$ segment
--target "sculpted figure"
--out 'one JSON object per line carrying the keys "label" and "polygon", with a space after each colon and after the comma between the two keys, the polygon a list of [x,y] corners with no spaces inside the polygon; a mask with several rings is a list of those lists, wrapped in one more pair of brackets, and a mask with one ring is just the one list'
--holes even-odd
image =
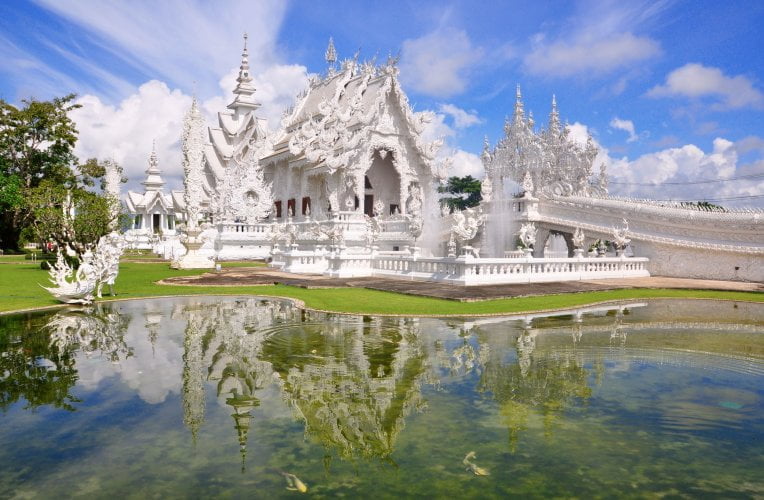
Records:
{"label": "sculpted figure", "polygon": [[453,219],[454,221],[451,228],[452,233],[461,243],[466,244],[473,240],[476,236],[485,219],[482,208],[475,209],[469,208],[463,211],[453,213]]}
{"label": "sculpted figure", "polygon": [[531,222],[522,224],[520,231],[517,233],[524,248],[531,248],[535,245],[537,233],[537,229],[534,224],[535,223]]}
{"label": "sculpted figure", "polygon": [[575,248],[579,249],[583,248],[585,240],[585,236],[583,232],[580,227],[577,227],[573,235],[572,240]]}

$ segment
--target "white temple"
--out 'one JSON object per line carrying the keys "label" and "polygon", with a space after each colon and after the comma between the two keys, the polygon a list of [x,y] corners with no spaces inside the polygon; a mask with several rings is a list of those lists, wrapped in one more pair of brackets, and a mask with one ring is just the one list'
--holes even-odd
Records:
{"label": "white temple", "polygon": [[142,249],[148,249],[153,247],[153,240],[160,236],[176,236],[176,222],[182,218],[178,213],[182,207],[177,206],[176,200],[183,191],[177,191],[170,193],[164,192],[165,181],[161,176],[161,172],[155,146],[154,146],[150,155],[145,180],[141,183],[144,187],[144,193],[129,191],[124,200],[126,209],[131,218],[131,225],[127,234],[133,248]]}
{"label": "white temple", "polygon": [[[449,282],[463,285],[659,275],[764,281],[764,234],[761,211],[741,210],[705,211],[699,208],[645,200],[618,199],[608,195],[606,167],[593,168],[597,150],[591,138],[584,147],[572,141],[561,122],[554,97],[547,126],[538,131],[531,114],[526,115],[518,86],[513,116],[505,125],[505,136],[493,149],[487,143],[482,157],[485,168],[482,205],[455,214],[441,213],[436,188],[447,175],[448,164],[435,159],[440,142],[424,143],[422,133],[430,114],[413,112],[398,80],[397,60],[390,58],[382,65],[350,59],[337,64],[337,55],[332,42],[326,52],[327,74],[315,78],[285,113],[279,129],[271,135],[257,112],[259,106],[249,70],[246,38],[233,101],[218,116],[218,125],[184,149],[186,197],[198,203],[192,213],[185,207],[190,225],[207,220],[216,260],[265,259],[283,270],[339,277],[378,275]],[[144,206],[157,207],[153,172],[149,167],[146,193],[141,200]],[[191,158],[202,158],[202,175],[191,174]]]}

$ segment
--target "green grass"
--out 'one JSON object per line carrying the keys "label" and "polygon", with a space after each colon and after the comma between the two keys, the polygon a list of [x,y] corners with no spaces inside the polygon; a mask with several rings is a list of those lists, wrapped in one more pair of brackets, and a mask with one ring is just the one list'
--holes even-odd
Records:
{"label": "green grass", "polygon": [[[226,287],[156,285],[156,281],[173,276],[201,275],[202,270],[177,271],[169,269],[167,263],[137,263],[123,262],[116,287],[120,299],[174,295],[251,295],[287,297],[302,300],[309,308],[350,313],[416,315],[467,315],[513,313],[574,307],[604,301],[658,298],[693,298],[764,302],[764,294],[755,292],[742,292],[674,289],[630,289],[540,296],[465,303],[356,288],[306,289],[281,285]],[[47,273],[28,261],[16,265],[0,266],[0,312],[49,306],[58,304],[39,284],[47,285]]]}

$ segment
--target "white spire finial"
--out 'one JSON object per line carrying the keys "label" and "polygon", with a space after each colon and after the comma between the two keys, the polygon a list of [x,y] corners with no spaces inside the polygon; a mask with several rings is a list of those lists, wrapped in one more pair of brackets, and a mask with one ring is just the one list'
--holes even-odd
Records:
{"label": "white spire finial", "polygon": [[519,124],[524,118],[524,111],[520,86],[521,85],[517,84],[516,91],[516,100],[514,112],[514,123]]}
{"label": "white spire finial", "polygon": [[328,64],[332,66],[334,65],[337,59],[337,53],[333,41],[333,37],[330,36],[328,46],[325,53],[325,59]]}
{"label": "white spire finial", "polygon": [[248,36],[246,31],[243,36],[244,40],[239,73],[237,80],[237,85],[233,92],[236,96],[234,100],[228,107],[230,109],[256,109],[260,106],[255,100],[253,96],[256,90],[252,83],[253,79],[250,74],[250,69],[248,59],[248,50],[247,46]]}
{"label": "white spire finial", "polygon": [[560,132],[560,120],[556,101],[556,97],[553,93],[552,100],[552,104],[551,111],[549,117],[549,121],[548,128],[551,134],[558,135]]}

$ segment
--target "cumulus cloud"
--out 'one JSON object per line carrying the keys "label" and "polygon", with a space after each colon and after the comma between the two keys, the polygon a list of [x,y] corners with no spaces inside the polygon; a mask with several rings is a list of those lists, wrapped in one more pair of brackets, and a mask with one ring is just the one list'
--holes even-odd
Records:
{"label": "cumulus cloud", "polygon": [[[589,36],[576,37],[548,42],[544,36],[536,37],[531,50],[524,58],[524,67],[530,74],[560,77],[567,77],[579,74],[599,74],[606,73],[655,57],[661,53],[660,45],[655,41],[647,37],[637,36],[631,33],[621,33],[599,38],[593,38]],[[621,87],[626,87],[623,81]]]}
{"label": "cumulus cloud", "polygon": [[482,162],[479,156],[473,153],[468,152],[457,147],[454,143],[457,134],[455,130],[445,122],[446,118],[446,114],[426,111],[430,118],[429,122],[425,127],[422,133],[422,137],[425,142],[430,142],[436,140],[443,140],[443,145],[436,155],[439,160],[449,159],[451,163],[451,167],[447,173],[448,176],[465,176],[470,175],[476,178],[482,178],[484,174]]}
{"label": "cumulus cloud", "polygon": [[764,109],[764,94],[753,86],[753,82],[748,78],[742,75],[731,77],[724,74],[721,69],[696,63],[689,63],[669,73],[664,84],[653,87],[647,95],[651,97],[684,97],[695,99],[706,97],[714,97],[719,100],[711,106],[717,110],[725,110],[749,107],[760,109]]}
{"label": "cumulus cloud", "polygon": [[[665,149],[642,155],[634,159],[614,156],[609,149],[593,139],[599,151],[594,163],[596,171],[600,164],[605,163],[611,181],[610,190],[611,195],[667,200],[728,200],[716,202],[726,206],[761,206],[764,193],[764,158],[741,164],[739,156],[745,153],[758,150],[764,143],[764,139],[753,135],[737,142],[733,142],[723,138],[716,138],[713,142],[711,152],[706,152],[695,144],[689,144]],[[568,126],[569,138],[583,145],[592,131],[584,124],[577,122]]]}
{"label": "cumulus cloud", "polygon": [[439,104],[439,111],[451,116],[454,122],[454,126],[458,129],[468,128],[468,127],[482,123],[482,121],[478,116],[476,111],[466,111],[452,104]]}
{"label": "cumulus cloud", "polygon": [[634,142],[639,138],[635,132],[635,128],[634,123],[630,120],[626,120],[614,117],[609,124],[611,128],[624,131],[628,133],[627,142]]}
{"label": "cumulus cloud", "polygon": [[416,92],[437,97],[449,97],[463,92],[467,88],[469,68],[481,59],[482,53],[480,48],[474,47],[466,31],[449,28],[440,28],[419,38],[405,40],[402,45],[400,68],[402,82]]}

